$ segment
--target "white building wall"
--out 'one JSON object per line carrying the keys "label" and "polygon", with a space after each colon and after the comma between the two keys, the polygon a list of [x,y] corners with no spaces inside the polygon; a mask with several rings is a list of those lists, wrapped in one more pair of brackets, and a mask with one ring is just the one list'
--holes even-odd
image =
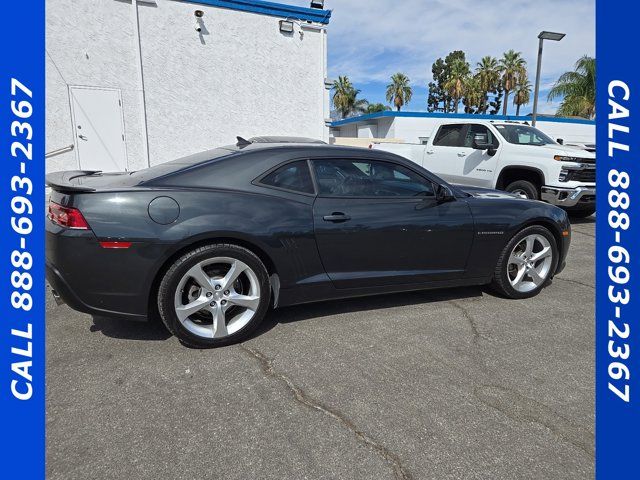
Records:
{"label": "white building wall", "polygon": [[[329,95],[323,86],[326,73],[326,30],[307,24],[300,35],[300,22],[296,23],[294,35],[280,34],[277,17],[213,7],[208,5],[171,0],[156,0],[156,5],[138,4],[150,160],[152,165],[196,152],[235,142],[235,136],[274,135],[291,135],[328,139],[328,131],[323,121],[328,114]],[[147,167],[143,144],[142,115],[131,2],[119,0],[55,0],[47,3],[47,139],[46,151],[51,151],[73,143],[75,139],[74,127],[71,123],[68,85],[78,85],[118,88],[122,94],[128,165],[130,170]],[[47,171],[78,168],[75,152],[47,159]],[[194,10],[204,10],[202,35],[195,30]]]}
{"label": "white building wall", "polygon": [[[76,140],[75,127],[72,123],[68,87],[76,85],[120,88],[125,116],[125,132],[130,169],[144,167],[143,157],[139,94],[135,64],[133,27],[130,3],[108,0],[85,1],[79,0],[55,0],[46,3],[46,152],[72,145]],[[73,151],[47,159],[47,171],[78,169],[77,154]]]}
{"label": "white building wall", "polygon": [[358,138],[378,138],[378,129],[377,124],[366,124],[358,125]]}

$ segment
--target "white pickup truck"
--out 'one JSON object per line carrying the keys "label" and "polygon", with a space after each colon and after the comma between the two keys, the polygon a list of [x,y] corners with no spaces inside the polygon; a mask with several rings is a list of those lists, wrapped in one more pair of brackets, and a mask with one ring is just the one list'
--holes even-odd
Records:
{"label": "white pickup truck", "polygon": [[435,126],[426,144],[373,143],[372,148],[385,150],[408,158],[451,183],[477,186],[502,190],[545,201],[564,208],[575,216],[585,217],[595,213],[595,154],[586,150],[558,143],[542,132],[524,122],[475,120],[442,122]]}

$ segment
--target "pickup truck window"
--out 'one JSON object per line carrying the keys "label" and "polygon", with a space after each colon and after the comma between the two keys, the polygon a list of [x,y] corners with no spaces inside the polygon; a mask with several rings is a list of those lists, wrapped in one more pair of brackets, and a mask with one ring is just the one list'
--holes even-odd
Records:
{"label": "pickup truck window", "polygon": [[438,131],[434,139],[433,145],[436,146],[463,147],[463,132],[466,127],[466,124],[451,124],[449,125],[442,125]]}
{"label": "pickup truck window", "polygon": [[466,133],[464,140],[464,147],[469,148],[473,148],[473,141],[476,134],[485,134],[487,137],[488,143],[492,144],[495,148],[499,148],[499,143],[497,139],[493,133],[486,126],[478,124],[469,124]]}
{"label": "pickup truck window", "polygon": [[435,196],[434,188],[432,183],[406,167],[388,162],[380,161],[337,159],[322,159],[313,161],[313,163],[320,195],[344,197],[398,197]]}
{"label": "pickup truck window", "polygon": [[556,143],[552,139],[536,128],[525,125],[515,124],[517,125],[494,125],[507,142],[520,145],[534,145],[538,146]]}

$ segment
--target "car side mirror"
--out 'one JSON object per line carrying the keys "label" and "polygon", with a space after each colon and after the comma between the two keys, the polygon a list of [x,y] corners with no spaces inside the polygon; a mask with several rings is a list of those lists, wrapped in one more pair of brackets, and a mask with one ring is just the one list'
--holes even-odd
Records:
{"label": "car side mirror", "polygon": [[479,133],[475,134],[473,142],[473,148],[480,150],[488,150],[493,149],[493,145],[488,142],[488,137],[486,133]]}
{"label": "car side mirror", "polygon": [[564,141],[563,138],[558,138],[557,141],[558,144],[563,145],[564,145]]}
{"label": "car side mirror", "polygon": [[442,185],[438,185],[436,188],[436,201],[439,203],[443,203],[454,200],[454,196],[453,194],[448,187]]}

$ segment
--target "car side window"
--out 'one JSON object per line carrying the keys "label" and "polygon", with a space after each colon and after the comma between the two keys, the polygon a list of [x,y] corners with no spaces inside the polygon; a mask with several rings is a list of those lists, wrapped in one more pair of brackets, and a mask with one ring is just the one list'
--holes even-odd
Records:
{"label": "car side window", "polygon": [[451,124],[449,125],[442,125],[435,136],[433,144],[435,146],[440,146],[459,147],[463,146],[463,135],[466,124]]}
{"label": "car side window", "polygon": [[319,159],[313,161],[316,178],[320,195],[329,196],[352,197],[401,197],[434,196],[434,187],[432,183],[410,169],[396,163],[374,160],[350,159]]}
{"label": "car side window", "polygon": [[465,136],[464,141],[464,147],[469,148],[473,148],[473,142],[476,134],[486,134],[488,143],[492,144],[495,148],[499,148],[499,143],[497,139],[490,129],[483,125],[477,124],[470,124]]}
{"label": "car side window", "polygon": [[307,161],[301,160],[288,163],[278,168],[261,179],[259,183],[263,185],[303,193],[314,194],[314,187]]}

